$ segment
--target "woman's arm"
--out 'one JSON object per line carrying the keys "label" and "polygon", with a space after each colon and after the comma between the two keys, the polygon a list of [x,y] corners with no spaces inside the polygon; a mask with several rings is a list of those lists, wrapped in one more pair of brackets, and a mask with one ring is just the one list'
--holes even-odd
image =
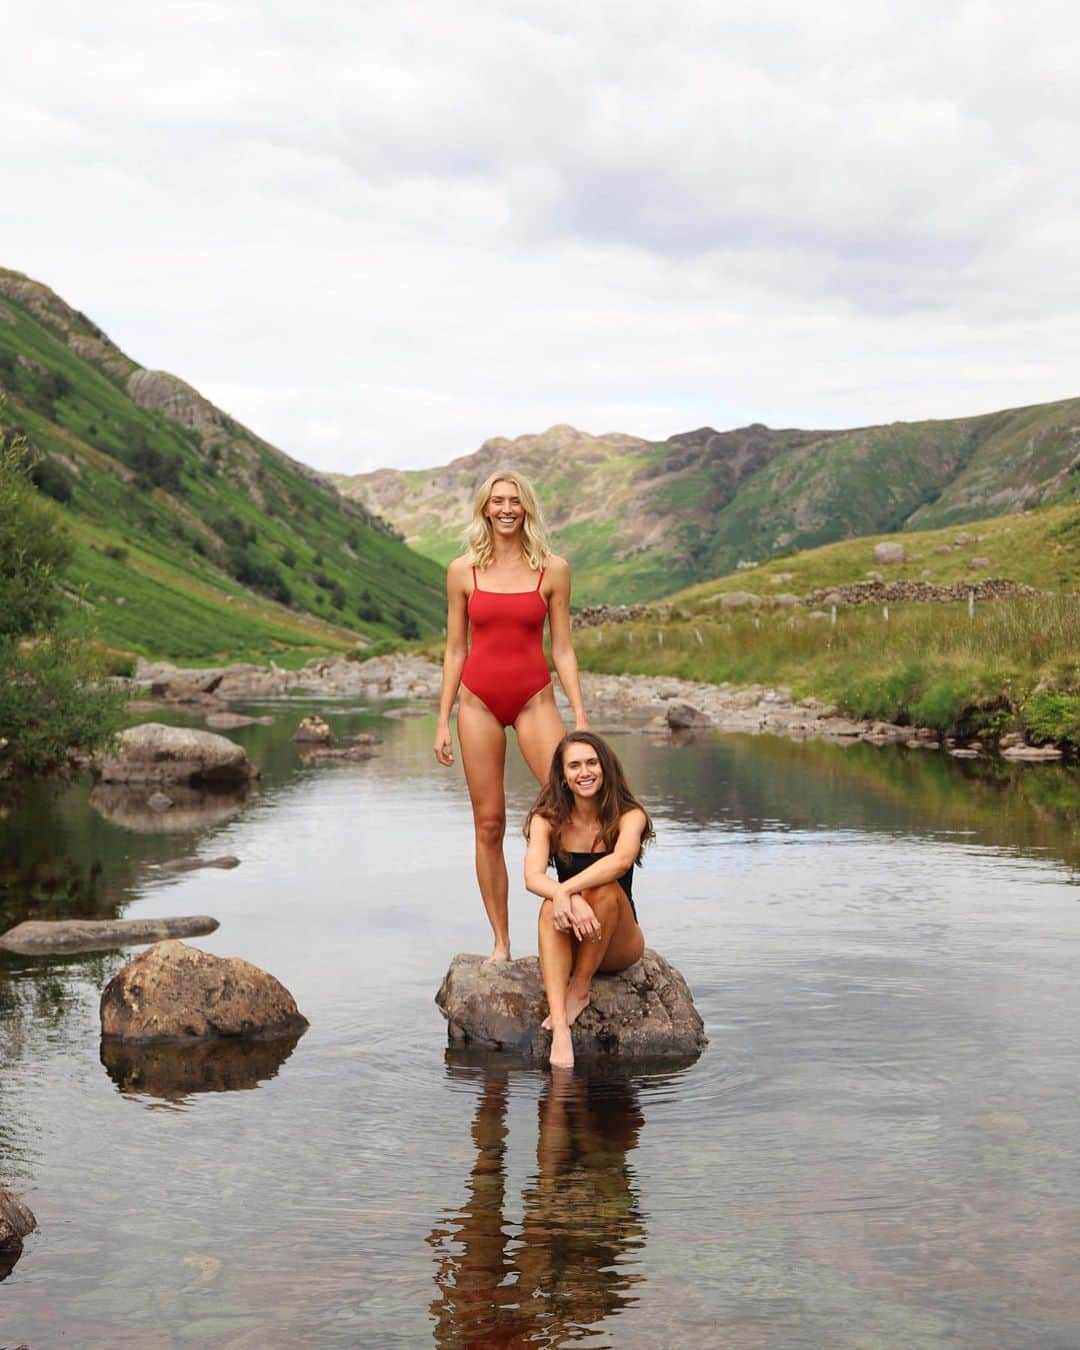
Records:
{"label": "woman's arm", "polygon": [[641,850],[641,839],[646,819],[644,812],[635,808],[621,815],[619,827],[619,833],[612,853],[598,856],[596,861],[580,871],[572,878],[573,890],[577,892],[616,881],[637,861]]}
{"label": "woman's arm", "polygon": [[442,680],[434,750],[438,762],[448,766],[453,764],[453,745],[449,725],[452,709],[459,690],[461,676],[467,652],[467,591],[465,579],[468,573],[468,565],[464,557],[452,561],[447,570],[447,628]]}
{"label": "woman's arm", "polygon": [[535,814],[530,819],[524,870],[525,889],[544,899],[553,899],[560,884],[548,874],[551,838],[551,824],[545,817]]}
{"label": "woman's arm", "polygon": [[548,601],[552,659],[562,687],[569,701],[575,720],[575,729],[586,729],[588,725],[580,683],[578,668],[571,637],[570,606],[571,583],[569,566],[564,559],[552,555],[548,561],[548,574],[551,579],[551,589]]}
{"label": "woman's arm", "polygon": [[561,931],[572,931],[581,941],[599,932],[599,926],[590,910],[585,914],[574,914],[574,900],[582,904],[576,877],[565,883],[553,879],[547,872],[551,851],[551,823],[540,815],[533,815],[530,822],[525,864],[525,885],[530,892],[552,902],[553,907],[552,918],[555,928]]}

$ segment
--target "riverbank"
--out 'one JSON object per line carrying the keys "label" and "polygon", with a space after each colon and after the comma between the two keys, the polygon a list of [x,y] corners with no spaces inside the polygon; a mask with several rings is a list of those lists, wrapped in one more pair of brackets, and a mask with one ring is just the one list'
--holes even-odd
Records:
{"label": "riverbank", "polygon": [[789,687],[796,703],[810,696],[835,706],[850,719],[932,729],[942,741],[1026,744],[1080,752],[1080,598],[1070,595],[1019,596],[972,603],[874,603],[786,606],[783,595],[772,597],[773,607],[723,605],[732,598],[726,593],[657,608],[628,621],[607,623],[581,631],[575,644],[581,668],[598,673],[697,679],[712,685]]}
{"label": "riverbank", "polygon": [[[930,727],[902,724],[882,718],[853,718],[837,705],[807,693],[797,697],[789,686],[760,684],[706,683],[673,675],[583,670],[582,681],[591,720],[596,727],[678,737],[709,729],[731,734],[771,734],[798,740],[817,738],[841,743],[902,744],[912,749],[944,750],[965,758],[995,747],[1008,759],[1061,759],[1058,748],[1027,746],[1019,734],[1006,735],[996,742],[969,738],[965,744]],[[163,704],[204,713],[209,719],[227,710],[231,701],[301,698],[354,698],[379,702],[431,705],[438,699],[442,667],[421,654],[399,651],[367,661],[319,659],[297,671],[244,665],[193,670],[163,664],[141,664],[132,685],[131,713],[146,713]]]}

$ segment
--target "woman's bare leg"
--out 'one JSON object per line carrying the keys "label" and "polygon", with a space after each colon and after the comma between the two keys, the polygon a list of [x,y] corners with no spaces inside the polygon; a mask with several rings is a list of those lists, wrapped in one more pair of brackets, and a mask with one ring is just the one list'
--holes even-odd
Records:
{"label": "woman's bare leg", "polygon": [[494,947],[489,961],[508,960],[510,956],[510,939],[508,921],[508,875],[502,846],[505,832],[505,802],[504,781],[506,738],[504,729],[483,702],[463,688],[460,697],[457,724],[462,761],[474,815],[476,874],[481,895],[494,937]]}
{"label": "woman's bare leg", "polygon": [[551,1027],[552,1035],[550,1062],[555,1067],[573,1067],[574,1058],[566,1005],[568,980],[574,960],[574,947],[581,946],[570,933],[556,929],[553,920],[553,901],[547,899],[542,902],[538,919],[538,952],[550,1014],[543,1025]]}
{"label": "woman's bare leg", "polygon": [[553,690],[550,684],[533,696],[520,712],[514,726],[523,757],[539,783],[543,785],[548,779],[552,757],[557,746],[567,732],[555,703]]}
{"label": "woman's bare leg", "polygon": [[644,948],[644,936],[634,917],[629,901],[619,884],[615,882],[582,891],[583,897],[593,910],[601,926],[600,940],[580,942],[577,947],[565,994],[567,1022],[571,1025],[589,1003],[592,976],[598,971],[613,973],[626,968],[640,958]]}

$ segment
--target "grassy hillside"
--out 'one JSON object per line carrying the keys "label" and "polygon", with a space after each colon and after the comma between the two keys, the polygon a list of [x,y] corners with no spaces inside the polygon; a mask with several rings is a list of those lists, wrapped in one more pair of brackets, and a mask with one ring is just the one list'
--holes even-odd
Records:
{"label": "grassy hillside", "polygon": [[880,532],[958,523],[1031,506],[1080,500],[1080,399],[975,417],[835,431],[773,430],[758,424],[725,433],[705,427],[655,444],[624,435],[591,436],[563,426],[512,441],[497,439],[442,468],[420,471],[385,470],[336,480],[343,491],[394,523],[417,550],[444,562],[456,551],[475,485],[496,467],[518,467],[535,480],[559,548],[573,563],[578,603],[649,601],[695,581],[732,571],[740,560],[762,560],[836,540]]}
{"label": "grassy hillside", "polygon": [[[871,573],[887,581],[924,580],[943,585],[965,580],[977,581],[987,576],[1005,576],[1045,590],[1080,590],[1080,506],[1060,506],[967,522],[961,527],[871,535],[784,555],[750,568],[690,587],[669,597],[672,602],[695,613],[709,608],[724,592],[743,591],[765,595],[788,592],[803,596],[816,589],[864,581]],[[904,545],[905,561],[885,566],[873,560],[874,546],[888,540]],[[989,559],[989,570],[971,568],[975,558]]]}
{"label": "grassy hillside", "polygon": [[[907,563],[874,569],[872,554],[875,539],[859,539],[798,554],[679,592],[638,622],[581,630],[575,644],[584,669],[618,673],[668,674],[712,683],[788,685],[796,698],[811,694],[833,702],[850,715],[925,725],[954,736],[994,735],[1018,729],[1034,741],[1080,742],[1080,507],[1057,507],[978,523],[965,529],[908,534],[902,538],[911,556]],[[868,569],[890,580],[923,579],[942,584],[1006,574],[1046,591],[1034,598],[978,603],[971,619],[965,604],[889,603],[888,619],[880,606],[838,607],[835,625],[826,611],[766,604],[755,610],[725,610],[721,603],[726,592],[747,591],[766,597],[809,592],[866,579]],[[993,573],[971,570],[972,556],[990,557]]]}
{"label": "grassy hillside", "polygon": [[320,476],[254,435],[173,376],[139,368],[92,324],[41,284],[0,269],[0,431],[21,431],[44,456],[35,473],[39,488],[58,502],[78,545],[68,575],[73,601],[105,643],[134,652],[188,662],[249,659],[297,665],[316,652],[353,647],[358,640],[418,636],[438,629],[443,619],[442,576],[437,565],[406,548],[392,530],[358,503],[346,501]]}

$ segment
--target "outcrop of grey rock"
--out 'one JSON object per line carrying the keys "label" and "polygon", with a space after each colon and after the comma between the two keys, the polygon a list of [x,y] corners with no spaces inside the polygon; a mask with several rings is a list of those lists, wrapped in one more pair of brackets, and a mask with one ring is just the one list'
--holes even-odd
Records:
{"label": "outcrop of grey rock", "polygon": [[[648,948],[640,960],[623,972],[593,977],[591,1002],[572,1027],[575,1055],[584,1058],[606,1055],[645,1059],[688,1056],[699,1053],[708,1040],[685,979],[664,959]],[[447,1020],[450,1042],[511,1051],[527,1057],[546,1058],[550,1047],[550,1034],[539,1027],[548,1010],[537,959],[532,957],[486,965],[479,955],[455,955],[435,999]]]}
{"label": "outcrop of grey rock", "polygon": [[36,1219],[28,1207],[11,1191],[0,1188],[0,1252],[16,1254],[22,1250],[23,1238],[36,1228]]}
{"label": "outcrop of grey rock", "polygon": [[206,783],[240,785],[259,775],[243,748],[227,738],[205,730],[154,723],[145,723],[120,732],[115,753],[100,757],[94,764],[95,774],[105,783],[137,783],[141,784],[184,783],[195,785]]}
{"label": "outcrop of grey rock", "polygon": [[219,928],[219,921],[207,915],[196,915],[126,920],[31,920],[18,924],[0,936],[0,948],[23,955],[47,955],[110,949],[130,945],[155,942],[165,939],[205,935]]}
{"label": "outcrop of grey rock", "polygon": [[142,1042],[185,1042],[218,1037],[246,1036],[272,1038],[296,1034],[308,1025],[288,990],[272,976],[240,958],[221,958],[175,940],[156,943],[122,968],[107,985],[100,1000],[102,1036]]}

